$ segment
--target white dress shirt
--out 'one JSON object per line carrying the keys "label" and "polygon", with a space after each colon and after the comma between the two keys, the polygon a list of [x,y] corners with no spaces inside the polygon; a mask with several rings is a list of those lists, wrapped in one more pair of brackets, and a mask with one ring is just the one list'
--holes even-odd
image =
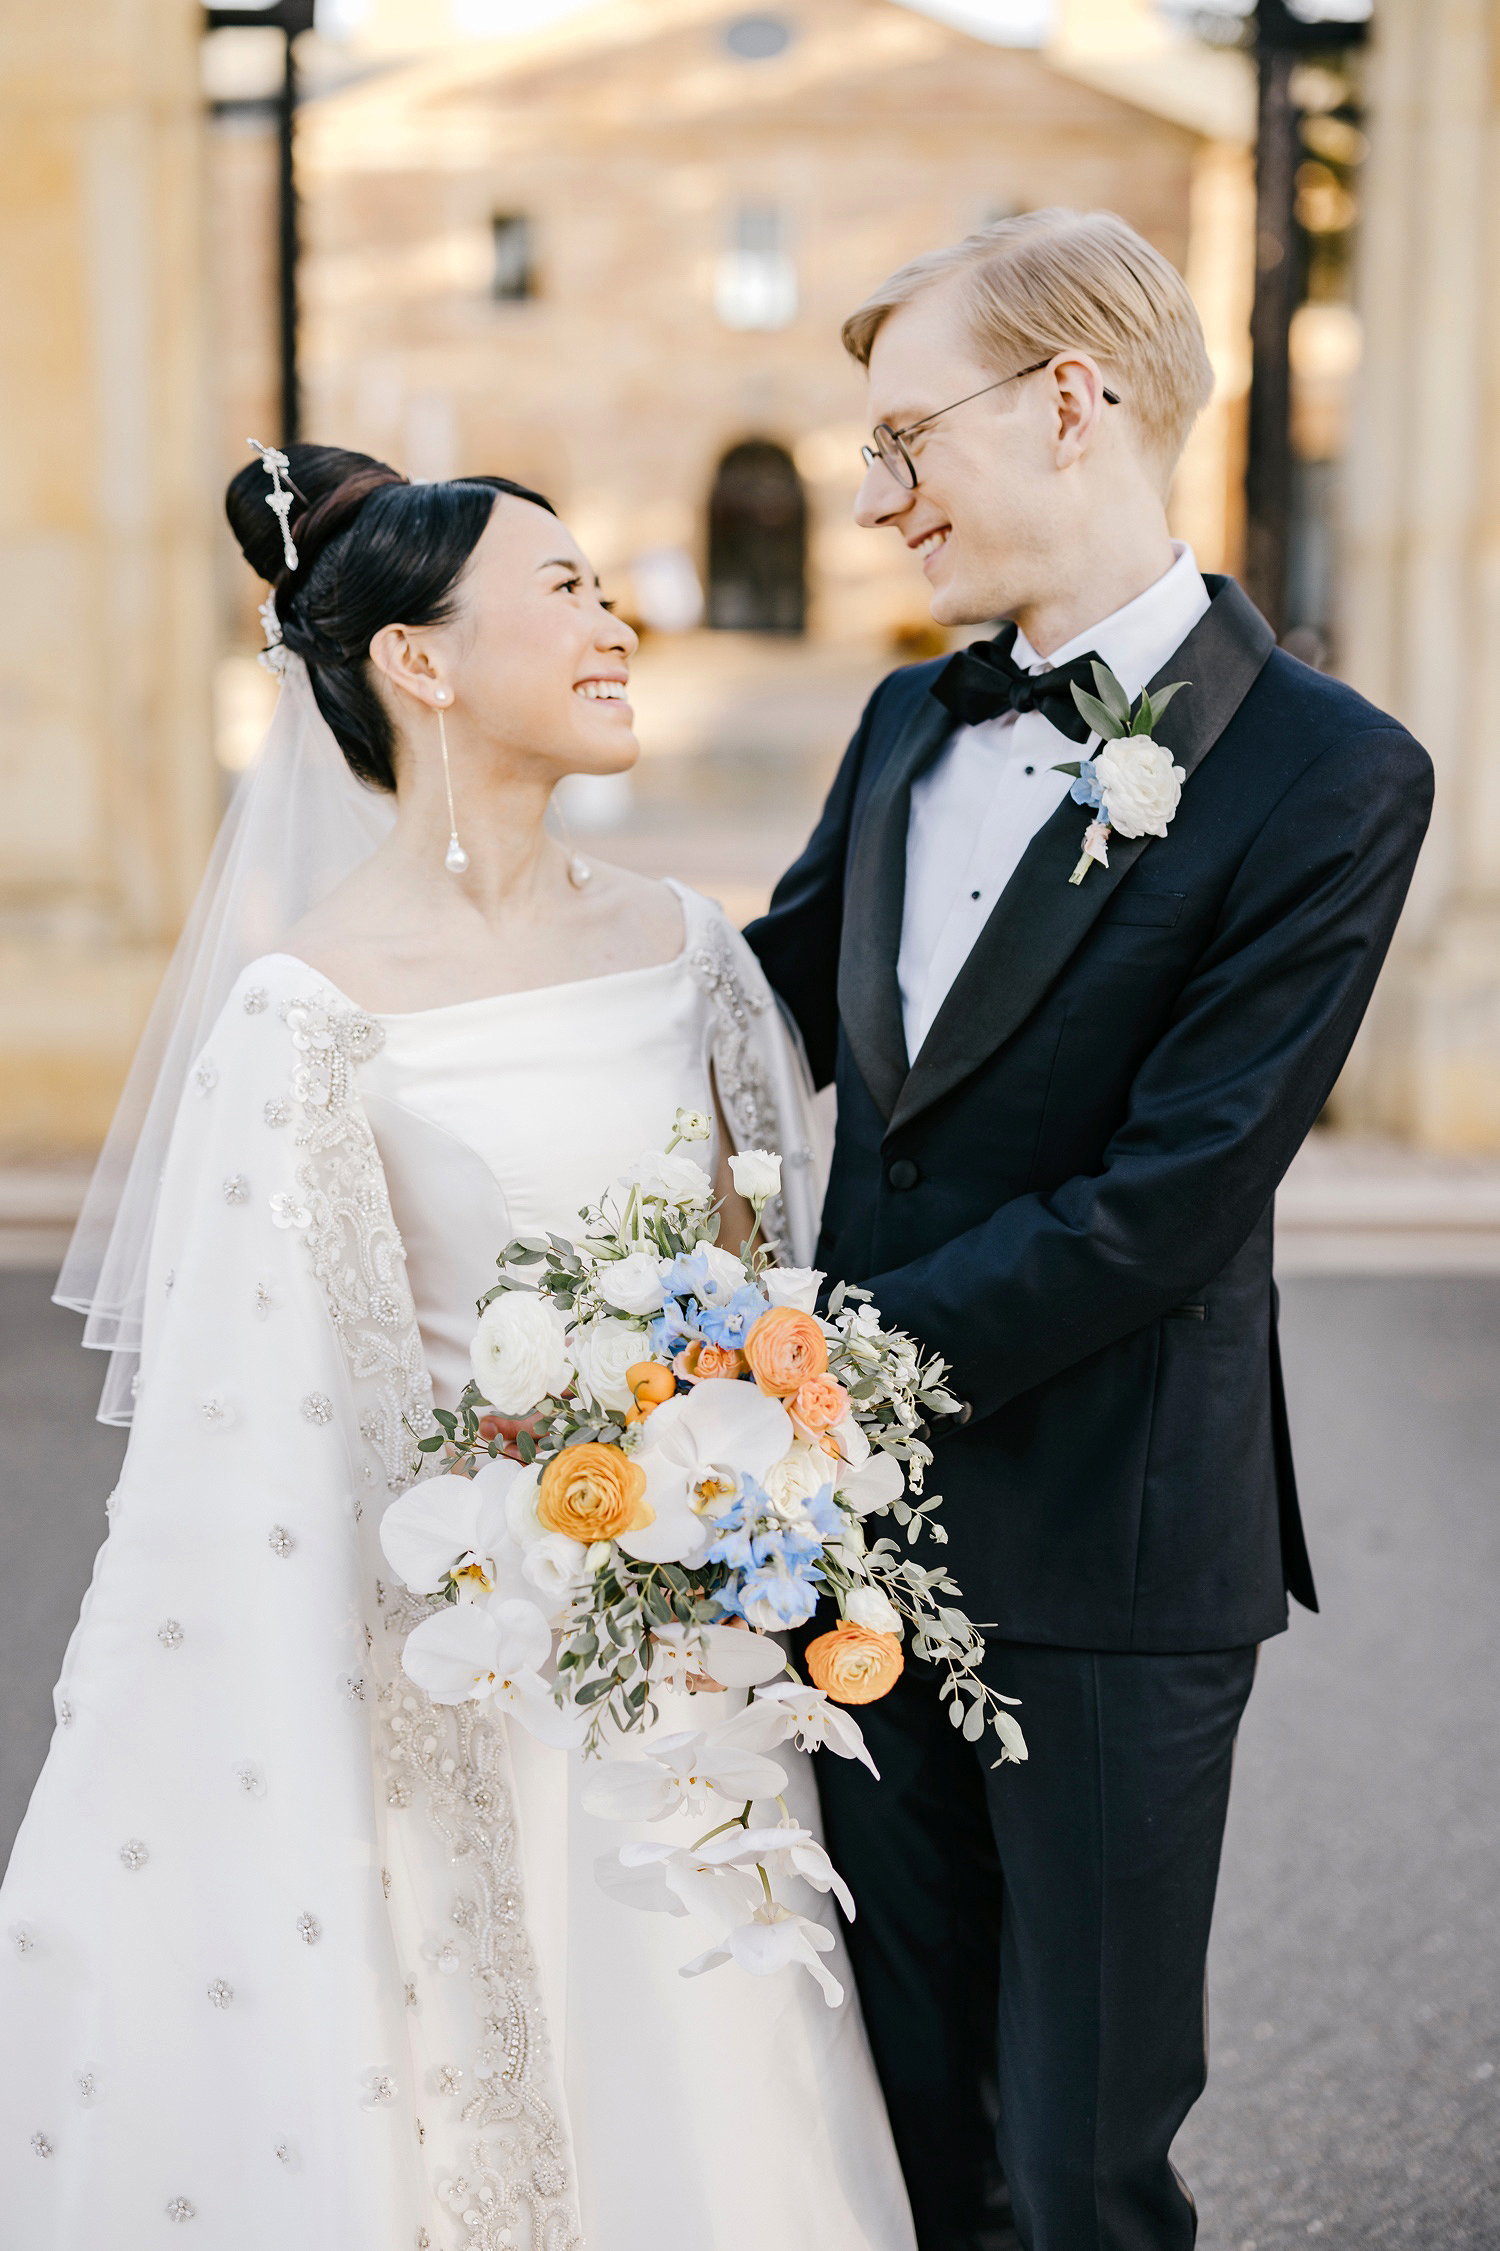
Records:
{"label": "white dress shirt", "polygon": [[[958,730],[911,790],[903,916],[898,968],[908,1058],[914,1060],[969,952],[1032,839],[1068,794],[1072,779],[1054,768],[1088,754],[1040,713],[1008,713]],[[1042,659],[1018,629],[1013,650],[1014,660],[1032,673],[1050,669],[1092,650],[1109,666],[1133,701],[1211,605],[1191,549],[1174,541],[1175,562],[1159,580],[1124,607]],[[1090,815],[1080,806],[1080,840]]]}

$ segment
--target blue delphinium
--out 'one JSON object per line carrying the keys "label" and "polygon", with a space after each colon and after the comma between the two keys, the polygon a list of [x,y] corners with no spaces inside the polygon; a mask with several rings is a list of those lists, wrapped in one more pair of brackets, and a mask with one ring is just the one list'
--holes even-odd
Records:
{"label": "blue delphinium", "polygon": [[669,1361],[677,1351],[699,1340],[700,1332],[693,1324],[683,1306],[673,1296],[667,1296],[661,1311],[648,1325],[647,1334],[651,1355]]}
{"label": "blue delphinium", "polygon": [[752,1326],[768,1308],[768,1302],[760,1292],[747,1284],[733,1294],[725,1305],[703,1305],[698,1314],[698,1329],[707,1340],[726,1349],[741,1350]]}
{"label": "blue delphinium", "polygon": [[769,1516],[767,1497],[748,1478],[730,1509],[719,1520],[719,1534],[705,1561],[725,1564],[732,1576],[715,1597],[726,1614],[739,1616],[762,1631],[798,1626],[812,1616],[823,1587],[819,1566],[824,1539],[840,1528],[830,1487],[815,1495],[806,1512],[816,1529],[781,1524]]}

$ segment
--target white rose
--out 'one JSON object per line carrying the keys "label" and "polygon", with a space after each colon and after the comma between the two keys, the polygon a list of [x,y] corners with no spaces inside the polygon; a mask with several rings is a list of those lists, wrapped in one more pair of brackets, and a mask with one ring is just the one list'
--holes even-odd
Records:
{"label": "white rose", "polygon": [[566,1328],[562,1316],[549,1299],[527,1291],[506,1290],[487,1305],[471,1347],[471,1363],[475,1381],[486,1404],[503,1416],[514,1418],[528,1415],[546,1395],[563,1391],[571,1377]]}
{"label": "white rose", "polygon": [[764,1480],[764,1489],[775,1513],[785,1521],[793,1521],[802,1513],[805,1502],[832,1481],[834,1465],[823,1451],[799,1440],[771,1469]]}
{"label": "white rose", "polygon": [[550,1613],[564,1604],[584,1577],[587,1549],[576,1540],[558,1533],[544,1533],[529,1546],[522,1561],[522,1576],[537,1589]]}
{"label": "white rose", "polygon": [[772,1306],[788,1306],[807,1313],[814,1312],[818,1294],[825,1277],[822,1271],[810,1268],[772,1267],[765,1270],[761,1278],[761,1288]]}
{"label": "white rose", "polygon": [[781,1184],[781,1158],[779,1154],[762,1150],[746,1150],[731,1155],[729,1161],[735,1191],[752,1204],[765,1201],[779,1193]]}
{"label": "white rose", "polygon": [[624,1312],[643,1316],[659,1311],[664,1301],[661,1273],[662,1262],[653,1254],[645,1251],[634,1251],[622,1260],[601,1265],[597,1273],[598,1287],[606,1302]]}
{"label": "white rose", "polygon": [[571,1347],[578,1374],[595,1403],[611,1412],[623,1415],[633,1403],[625,1371],[648,1355],[647,1339],[641,1330],[615,1318],[603,1317],[576,1328],[571,1335]]}
{"label": "white rose", "polygon": [[845,1599],[844,1612],[850,1621],[871,1631],[900,1636],[903,1627],[900,1615],[884,1593],[874,1586],[859,1586],[850,1590]]}
{"label": "white rose", "polygon": [[669,1154],[657,1151],[645,1155],[625,1175],[627,1182],[637,1186],[644,1196],[679,1206],[708,1203],[712,1200],[712,1183],[706,1171],[694,1159],[675,1153]]}
{"label": "white rose", "polygon": [[1122,838],[1131,839],[1147,834],[1163,838],[1178,807],[1186,770],[1174,764],[1170,753],[1145,737],[1129,737],[1103,744],[1095,756],[1095,772],[1103,795],[1103,808],[1111,828]]}

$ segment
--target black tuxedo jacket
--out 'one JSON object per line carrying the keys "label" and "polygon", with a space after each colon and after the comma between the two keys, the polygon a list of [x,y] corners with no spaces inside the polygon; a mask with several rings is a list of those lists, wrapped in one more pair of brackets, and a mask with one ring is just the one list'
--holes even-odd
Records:
{"label": "black tuxedo jacket", "polygon": [[947,1356],[972,1419],[935,1442],[951,1562],[971,1616],[1008,1639],[1101,1650],[1196,1651],[1248,1645],[1286,1626],[1286,1590],[1317,1607],[1297,1505],[1277,1354],[1272,1263],[1273,1194],[1344,1064],[1396,924],[1431,810],[1432,767],[1417,742],[1352,691],[1276,650],[1271,630],[1233,581],[1210,578],[1211,608],[1151,685],[1187,680],[1156,732],[1189,776],[1165,839],[1111,840],[1108,863],[1069,886],[1089,812],[1067,799],[1029,844],[914,1060],[906,1056],[897,975],[910,788],[953,731],[952,715],[929,693],[938,663],[892,673],[873,694],[811,840],[747,936],[801,1029],[818,1083],[837,1076],[838,1130],[818,1264],[871,1289],[883,1315]]}

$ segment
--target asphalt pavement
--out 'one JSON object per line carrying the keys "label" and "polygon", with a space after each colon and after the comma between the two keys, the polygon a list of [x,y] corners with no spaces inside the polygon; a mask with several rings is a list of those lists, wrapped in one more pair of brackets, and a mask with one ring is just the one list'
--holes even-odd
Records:
{"label": "asphalt pavement", "polygon": [[[1284,1349],[1304,1508],[1323,1607],[1265,1648],[1239,1748],[1211,1966],[1212,2079],[1175,2152],[1200,2204],[1200,2251],[1388,2251],[1500,2251],[1500,1279],[1298,1276],[1283,1284]],[[51,1689],[104,1526],[104,1504],[122,1453],[121,1436],[92,1422],[102,1365],[74,1348],[79,1323],[48,1305],[45,1276],[4,1271],[0,1276],[0,1852],[6,1852],[51,1732]]]}

